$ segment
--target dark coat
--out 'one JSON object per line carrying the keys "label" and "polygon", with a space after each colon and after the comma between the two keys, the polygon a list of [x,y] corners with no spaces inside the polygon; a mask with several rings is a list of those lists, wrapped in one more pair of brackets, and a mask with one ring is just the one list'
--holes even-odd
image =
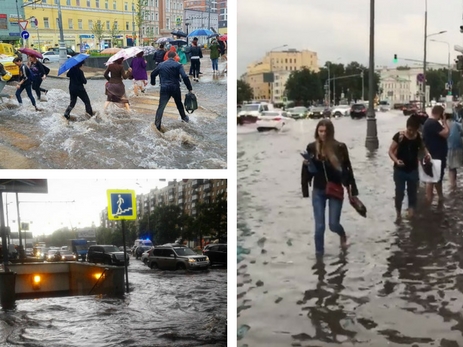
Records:
{"label": "dark coat", "polygon": [[[349,156],[347,147],[344,143],[338,142],[337,145],[336,155],[337,155],[341,162],[342,174],[341,178],[343,186],[347,188],[350,187],[353,196],[358,196],[358,191],[354,175]],[[303,163],[301,173],[301,185],[303,197],[309,197],[309,185],[311,185],[313,177],[313,174],[309,172],[307,166]],[[316,142],[311,142],[307,147],[307,153],[316,153]]]}

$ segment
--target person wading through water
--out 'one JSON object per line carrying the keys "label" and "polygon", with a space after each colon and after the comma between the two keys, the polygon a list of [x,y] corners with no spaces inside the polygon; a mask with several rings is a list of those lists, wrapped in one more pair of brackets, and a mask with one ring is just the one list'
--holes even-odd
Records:
{"label": "person wading through water", "polygon": [[397,132],[393,137],[389,150],[389,156],[394,163],[394,172],[393,177],[395,185],[395,196],[396,224],[402,220],[401,213],[405,190],[407,188],[408,202],[408,217],[411,218],[414,214],[417,202],[417,195],[419,180],[418,166],[419,164],[419,154],[421,150],[425,152],[425,160],[430,161],[430,155],[425,147],[421,136],[418,131],[420,126],[419,120],[415,117],[411,116],[407,119],[406,126],[406,130]]}
{"label": "person wading through water", "polygon": [[28,96],[31,101],[32,105],[34,106],[36,111],[42,111],[36,106],[36,102],[32,94],[32,74],[30,70],[26,65],[22,63],[22,58],[18,57],[13,59],[13,63],[19,67],[19,82],[17,85],[17,90],[15,94],[18,102],[21,107],[22,103],[21,92],[25,89]]}
{"label": "person wading through water", "polygon": [[318,122],[315,132],[315,142],[310,143],[307,147],[307,150],[310,160],[304,160],[302,170],[302,182],[303,197],[309,197],[308,185],[313,185],[312,196],[312,201],[315,224],[315,243],[316,255],[321,257],[324,253],[325,211],[326,203],[328,200],[329,216],[329,227],[331,231],[339,235],[342,249],[346,247],[347,240],[345,231],[343,227],[340,223],[344,194],[344,190],[343,186],[347,188],[349,196],[357,196],[358,192],[351,164],[347,147],[344,143],[336,141],[334,135],[335,133],[333,123],[329,120],[325,119]]}
{"label": "person wading through water", "polygon": [[78,98],[80,98],[84,103],[87,117],[89,118],[95,115],[95,113],[91,107],[90,100],[84,86],[87,82],[87,81],[81,68],[84,62],[82,62],[77,65],[71,68],[67,73],[67,77],[69,77],[69,89],[71,101],[64,114],[64,117],[68,120],[70,120],[70,114],[72,110],[75,106]]}

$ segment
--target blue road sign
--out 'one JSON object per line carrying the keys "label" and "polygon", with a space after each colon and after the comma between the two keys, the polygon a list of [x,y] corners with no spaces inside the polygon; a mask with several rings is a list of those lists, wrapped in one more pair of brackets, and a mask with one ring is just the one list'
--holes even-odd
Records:
{"label": "blue road sign", "polygon": [[24,39],[28,39],[29,37],[29,32],[24,30],[24,31],[21,32],[21,37]]}
{"label": "blue road sign", "polygon": [[135,220],[137,215],[136,212],[136,203],[135,192],[131,190],[107,190],[108,206],[108,220]]}

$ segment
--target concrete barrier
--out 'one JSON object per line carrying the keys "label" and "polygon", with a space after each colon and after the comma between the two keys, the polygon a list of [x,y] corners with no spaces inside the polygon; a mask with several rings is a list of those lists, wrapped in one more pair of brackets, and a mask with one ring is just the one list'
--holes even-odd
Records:
{"label": "concrete barrier", "polygon": [[3,309],[11,309],[15,307],[15,290],[16,272],[0,272],[0,302]]}

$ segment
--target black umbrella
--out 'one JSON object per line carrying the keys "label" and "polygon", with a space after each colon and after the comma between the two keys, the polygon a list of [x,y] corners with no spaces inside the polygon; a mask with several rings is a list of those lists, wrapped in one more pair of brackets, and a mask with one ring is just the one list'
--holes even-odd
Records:
{"label": "black umbrella", "polygon": [[175,41],[171,41],[170,44],[173,45],[178,46],[187,45],[187,42],[184,40],[173,40]]}
{"label": "black umbrella", "polygon": [[208,36],[207,39],[215,38],[221,36],[219,34],[215,33],[213,34]]}
{"label": "black umbrella", "polygon": [[175,31],[171,32],[171,34],[176,36],[179,37],[185,37],[189,36],[185,33],[179,30],[180,31]]}

